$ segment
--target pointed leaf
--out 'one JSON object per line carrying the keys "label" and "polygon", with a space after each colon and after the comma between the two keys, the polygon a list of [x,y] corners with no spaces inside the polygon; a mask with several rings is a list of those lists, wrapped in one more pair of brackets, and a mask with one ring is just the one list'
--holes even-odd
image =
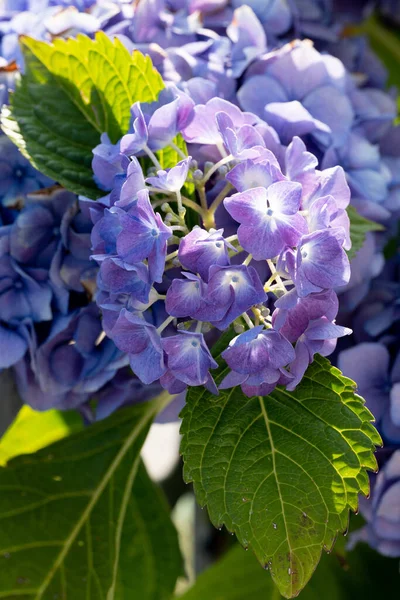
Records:
{"label": "pointed leaf", "polygon": [[[201,505],[207,505],[211,520],[216,527],[226,526],[228,530],[235,532],[242,545],[252,549],[263,566],[268,567],[282,595],[289,598],[296,596],[307,583],[320,559],[322,548],[329,549],[333,546],[337,532],[347,530],[349,508],[357,510],[359,493],[369,494],[369,481],[365,469],[377,469],[373,452],[375,444],[380,444],[380,437],[371,423],[372,415],[364,406],[363,400],[354,393],[355,384],[345,377],[324,358],[317,356],[294,393],[290,393],[279,387],[268,397],[245,398],[240,389],[224,390],[216,397],[199,388],[190,389],[182,416],[182,452],[185,464],[184,475],[186,482],[193,482],[196,495]],[[222,368],[221,378],[227,372]]]}
{"label": "pointed leaf", "polygon": [[20,37],[25,61],[26,69],[11,97],[11,106],[3,109],[2,128],[35,167],[70,190],[95,199],[103,194],[94,183],[91,165],[93,148],[99,143],[101,133],[106,132],[114,143],[128,131],[130,119],[130,108],[135,101],[150,102],[155,100],[164,85],[160,75],[153,67],[150,58],[135,50],[132,56],[118,39],[112,40],[102,32],[98,32],[94,41],[83,35],[78,35],[76,39],[56,39],[51,45],[25,36]]}

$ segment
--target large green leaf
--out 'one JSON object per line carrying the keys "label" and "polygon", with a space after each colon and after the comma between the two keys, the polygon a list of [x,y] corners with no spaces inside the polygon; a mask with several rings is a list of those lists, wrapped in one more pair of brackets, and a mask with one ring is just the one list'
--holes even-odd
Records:
{"label": "large green leaf", "polygon": [[[370,489],[366,469],[376,469],[373,444],[380,444],[380,437],[371,423],[372,415],[364,406],[363,400],[354,393],[355,384],[345,377],[324,358],[317,356],[294,393],[278,388],[268,397],[246,398],[238,388],[220,391],[219,396],[213,396],[199,388],[190,389],[182,416],[182,452],[185,464],[184,475],[187,482],[193,482],[196,495],[201,505],[207,505],[211,520],[217,528],[223,525],[236,534],[242,545],[252,549],[263,566],[268,567],[283,597],[293,597],[306,585],[320,559],[322,548],[331,549],[338,531],[345,531],[348,523],[348,509],[357,510],[359,492],[367,494]],[[222,367],[221,378],[227,372]]]}
{"label": "large green leaf", "polygon": [[140,449],[154,415],[165,403],[165,396],[156,400],[119,411],[108,419],[41,450],[35,454],[16,458],[0,471],[0,555],[5,560],[0,575],[0,598],[34,600],[74,599],[119,600],[138,598],[145,600],[165,600],[170,597],[182,566],[176,533],[169,518],[166,505],[158,490],[149,479],[140,460]]}
{"label": "large green leaf", "polygon": [[[393,599],[397,597],[400,584],[400,576],[398,566],[398,560],[385,558],[364,544],[360,544],[351,553],[344,550],[323,557],[311,581],[299,597],[302,600],[375,600],[379,598]],[[258,600],[280,600],[282,597],[270,578],[262,571],[251,553],[246,553],[239,547],[234,547],[217,563],[200,575],[195,585],[179,598],[183,600],[241,600],[245,599]]]}
{"label": "large green leaf", "polygon": [[11,106],[3,110],[2,125],[3,129],[35,167],[70,190],[95,199],[103,194],[94,184],[91,167],[92,150],[99,142],[100,134],[106,131],[114,143],[128,130],[130,118],[130,107],[136,101],[150,102],[157,99],[158,93],[164,86],[160,74],[153,68],[150,58],[136,51],[131,55],[117,38],[113,41],[100,31],[94,41],[83,35],[68,40],[56,39],[51,45],[25,36],[20,37],[26,68],[25,73],[17,84],[17,89],[11,96]]}
{"label": "large green leaf", "polygon": [[76,411],[59,411],[54,409],[43,412],[36,411],[27,405],[24,405],[20,410],[14,421],[0,439],[0,465],[4,466],[10,459],[22,454],[30,454],[83,428],[83,421],[81,415]]}
{"label": "large green leaf", "polygon": [[354,258],[357,253],[362,247],[365,241],[366,234],[371,231],[383,231],[385,228],[380,224],[372,221],[360,215],[356,209],[351,205],[347,206],[347,211],[350,221],[350,235],[352,246],[348,253],[349,260],[350,259]]}

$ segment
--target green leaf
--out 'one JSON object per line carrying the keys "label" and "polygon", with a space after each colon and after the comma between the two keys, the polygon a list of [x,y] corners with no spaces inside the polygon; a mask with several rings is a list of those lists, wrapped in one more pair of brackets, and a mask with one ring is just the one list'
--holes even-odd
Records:
{"label": "green leaf", "polygon": [[83,35],[68,40],[56,39],[51,45],[25,36],[20,37],[26,68],[18,84],[15,93],[11,95],[11,107],[3,109],[2,128],[35,167],[70,190],[94,198],[104,195],[97,187],[93,179],[91,165],[93,147],[99,143],[100,133],[107,132],[114,144],[129,129],[130,107],[136,101],[148,102],[156,100],[159,92],[164,86],[161,76],[153,67],[150,58],[135,50],[132,56],[118,39],[112,40],[100,31],[94,41]]}
{"label": "green leaf", "polygon": [[[352,552],[337,552],[324,556],[308,586],[298,597],[303,600],[373,600],[380,598],[397,598],[400,581],[400,576],[398,568],[398,560],[384,557],[365,545],[360,543]],[[262,571],[251,553],[246,553],[239,547],[233,547],[221,560],[199,576],[195,585],[179,598],[182,600],[204,600],[209,598],[213,600],[242,600],[248,598],[252,600],[280,600],[282,597],[274,586],[270,577]]]}
{"label": "green leaf", "polygon": [[373,15],[359,26],[355,28],[355,33],[366,34],[374,51],[383,62],[389,74],[388,84],[397,86],[400,91],[400,72],[399,68],[400,58],[400,33],[397,27],[386,27],[384,23],[377,15]]}
{"label": "green leaf", "polygon": [[385,228],[380,224],[372,221],[361,216],[352,204],[347,207],[347,211],[350,221],[350,235],[352,246],[348,253],[349,260],[350,259],[354,258],[357,253],[362,247],[365,241],[366,235],[369,231],[383,231]]}
{"label": "green leaf", "polygon": [[140,460],[140,450],[154,415],[165,403],[165,396],[156,400],[119,411],[108,419],[41,450],[35,454],[16,458],[0,471],[0,556],[4,566],[0,573],[0,598],[32,600],[49,600],[71,598],[75,600],[123,600],[136,597],[145,600],[166,600],[171,596],[181,565],[176,532],[169,518],[165,501],[148,477]]}
{"label": "green leaf", "polygon": [[54,409],[43,412],[36,411],[27,405],[24,405],[20,410],[14,421],[0,439],[0,466],[4,466],[10,459],[18,455],[32,453],[48,445],[82,429],[83,425],[82,417],[75,411],[59,411]]}
{"label": "green leaf", "polygon": [[[182,416],[182,452],[185,464],[184,477],[187,482],[193,482],[196,495],[201,505],[207,505],[211,520],[216,527],[226,526],[231,532],[235,532],[242,545],[252,549],[262,565],[268,567],[282,595],[289,598],[299,593],[311,576],[320,558],[322,548],[329,550],[333,545],[338,531],[346,531],[349,508],[357,510],[359,493],[368,494],[370,484],[365,469],[377,469],[373,446],[381,443],[379,435],[371,423],[372,415],[364,406],[364,401],[354,393],[355,384],[344,376],[325,359],[317,355],[301,383],[292,394],[279,387],[268,397],[246,398],[238,388],[223,391],[216,397],[199,388],[190,389]],[[223,367],[219,377],[223,377],[227,371]]]}

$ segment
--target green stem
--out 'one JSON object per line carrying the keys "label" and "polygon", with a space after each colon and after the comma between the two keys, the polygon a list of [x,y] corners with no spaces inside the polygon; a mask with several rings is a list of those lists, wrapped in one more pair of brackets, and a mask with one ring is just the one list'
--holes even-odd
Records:
{"label": "green stem", "polygon": [[152,161],[157,170],[163,170],[161,165],[157,159],[155,155],[146,144],[143,149]]}
{"label": "green stem", "polygon": [[255,327],[251,319],[250,318],[247,314],[248,313],[242,313],[242,317],[250,329]]}
{"label": "green stem", "polygon": [[234,187],[228,182],[222,190],[217,196],[208,209],[211,214],[214,214],[218,207],[221,203],[226,197],[230,190]]}
{"label": "green stem", "polygon": [[184,153],[172,140],[170,143],[170,147],[174,149],[182,159],[184,159],[188,158],[188,156],[184,154]]}
{"label": "green stem", "polygon": [[230,154],[230,155],[224,157],[219,161],[213,165],[205,175],[202,181],[203,185],[207,182],[214,173],[222,166],[230,162],[234,157]]}

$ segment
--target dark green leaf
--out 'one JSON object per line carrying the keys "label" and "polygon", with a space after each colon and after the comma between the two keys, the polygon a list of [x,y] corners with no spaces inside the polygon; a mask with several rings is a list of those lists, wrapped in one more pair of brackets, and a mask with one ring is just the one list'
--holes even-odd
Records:
{"label": "dark green leaf", "polygon": [[[360,544],[351,552],[342,551],[323,556],[315,574],[305,589],[298,597],[302,600],[374,600],[378,598],[393,599],[397,597],[400,584],[400,575],[398,567],[398,560],[385,558],[364,544]],[[246,553],[238,546],[230,551],[216,564],[200,575],[195,585],[179,599],[184,600],[280,600],[282,597],[268,575],[262,571],[251,553]]]}
{"label": "dark green leaf", "polygon": [[[207,505],[211,520],[216,527],[226,526],[228,530],[235,532],[242,545],[252,549],[263,566],[267,566],[282,595],[291,598],[303,589],[319,561],[322,549],[331,549],[338,531],[346,531],[349,509],[357,510],[359,493],[368,494],[370,484],[365,469],[375,469],[374,445],[382,441],[371,423],[372,417],[361,398],[354,393],[355,384],[345,377],[324,358],[317,356],[294,393],[278,388],[266,398],[246,398],[238,388],[223,391],[216,397],[199,388],[190,389],[182,416],[182,452],[185,464],[184,475],[187,482],[193,481],[196,495],[201,505]],[[227,372],[222,369],[221,377]]]}
{"label": "dark green leaf", "polygon": [[120,600],[131,598],[146,600],[165,600],[169,598],[182,568],[176,533],[169,518],[165,502],[148,477],[140,460],[140,450],[154,415],[165,403],[165,396],[156,400],[119,411],[108,419],[41,450],[35,454],[16,458],[0,471],[0,556],[4,563],[0,573],[0,598],[34,600],[72,599],[77,600]]}
{"label": "dark green leaf", "polygon": [[56,39],[51,45],[22,35],[21,41],[26,67],[15,92],[11,97],[11,107],[3,109],[2,124],[3,129],[35,167],[70,190],[95,199],[103,194],[94,183],[91,167],[92,149],[99,143],[100,133],[107,132],[114,143],[128,130],[130,118],[130,107],[136,101],[148,102],[156,100],[159,92],[164,86],[160,74],[153,68],[150,58],[136,51],[131,55],[118,39],[112,40],[100,31],[94,41],[83,35],[68,40]]}
{"label": "dark green leaf", "polygon": [[350,221],[350,235],[352,246],[348,253],[349,259],[354,258],[357,253],[362,247],[365,241],[366,235],[369,231],[382,231],[385,229],[382,225],[365,218],[359,214],[352,204],[347,207],[347,211]]}

